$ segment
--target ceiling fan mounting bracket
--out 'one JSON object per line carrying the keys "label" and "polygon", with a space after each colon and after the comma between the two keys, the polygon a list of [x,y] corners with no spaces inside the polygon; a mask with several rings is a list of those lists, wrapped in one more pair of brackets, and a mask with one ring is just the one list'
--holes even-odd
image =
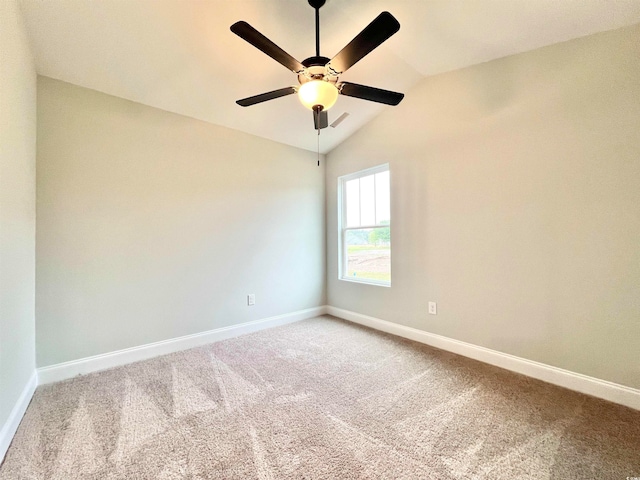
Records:
{"label": "ceiling fan mounting bracket", "polygon": [[320,8],[325,4],[326,0],[308,0],[309,5],[315,9],[319,9]]}
{"label": "ceiling fan mounting bracket", "polygon": [[334,76],[338,76],[342,74],[343,72],[338,71],[333,68],[330,63],[326,65],[326,67],[328,74]]}

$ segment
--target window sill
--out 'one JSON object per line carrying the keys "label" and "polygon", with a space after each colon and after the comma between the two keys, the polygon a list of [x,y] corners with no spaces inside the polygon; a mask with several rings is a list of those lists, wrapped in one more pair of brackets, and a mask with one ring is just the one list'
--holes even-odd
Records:
{"label": "window sill", "polygon": [[339,277],[339,280],[351,283],[354,283],[368,285],[384,287],[390,288],[391,287],[391,283],[382,282],[378,282],[374,280],[363,280],[365,279],[356,280],[351,278]]}

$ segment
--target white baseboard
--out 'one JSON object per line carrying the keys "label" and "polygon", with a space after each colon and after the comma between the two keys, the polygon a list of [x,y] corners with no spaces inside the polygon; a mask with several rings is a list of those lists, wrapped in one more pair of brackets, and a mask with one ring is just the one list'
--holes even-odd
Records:
{"label": "white baseboard", "polygon": [[522,374],[534,378],[572,390],[640,410],[640,390],[555,367],[446,337],[335,307],[327,306],[327,313],[336,317],[412,340]]}
{"label": "white baseboard", "polygon": [[245,334],[294,322],[322,315],[327,313],[327,306],[320,306],[290,313],[221,328],[139,346],[44,367],[37,369],[40,385],[59,381],[71,378],[75,376],[91,373],[163,355],[200,346]]}
{"label": "white baseboard", "polygon": [[20,396],[0,431],[0,464],[1,464],[15,434],[27,408],[32,398],[38,383],[37,371],[34,371],[31,377],[25,386]]}

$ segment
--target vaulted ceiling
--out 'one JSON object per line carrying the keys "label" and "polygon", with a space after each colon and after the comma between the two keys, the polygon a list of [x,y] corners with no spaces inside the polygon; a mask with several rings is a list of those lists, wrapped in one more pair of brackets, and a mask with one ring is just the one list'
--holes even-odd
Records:
{"label": "vaulted ceiling", "polygon": [[[309,150],[316,150],[317,138],[311,114],[293,95],[246,108],[236,105],[235,100],[298,83],[294,74],[230,32],[229,26],[243,19],[300,61],[315,54],[314,10],[303,0],[21,0],[22,6],[39,74]],[[321,10],[321,55],[332,57],[384,9],[391,12],[402,24],[399,32],[343,75],[341,80],[407,93],[404,102],[411,102],[411,87],[425,77],[606,30],[640,22],[640,0],[328,0]],[[346,111],[350,114],[338,127],[321,130],[321,151],[329,151],[381,112],[392,107],[343,96],[329,112],[330,122]]]}

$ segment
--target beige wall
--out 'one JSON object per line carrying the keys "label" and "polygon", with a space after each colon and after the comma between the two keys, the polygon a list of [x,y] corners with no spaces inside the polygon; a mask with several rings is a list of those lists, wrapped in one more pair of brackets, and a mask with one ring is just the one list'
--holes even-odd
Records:
{"label": "beige wall", "polygon": [[[312,153],[40,76],[38,81],[37,234],[37,362],[39,367],[317,306],[325,304],[324,165],[318,168]],[[257,304],[248,308],[245,295],[255,293]]]}
{"label": "beige wall", "polygon": [[21,17],[16,1],[2,0],[0,4],[0,431],[35,370],[34,296],[35,292],[35,177],[36,135],[36,75]]}
{"label": "beige wall", "polygon": [[[400,107],[389,109],[327,156],[328,304],[640,389],[640,364],[638,360],[640,329],[640,25],[584,38],[430,78],[409,92]],[[337,272],[336,185],[338,176],[389,161],[392,187],[392,288],[384,288],[339,281]],[[427,301],[438,301],[438,316],[427,315]]]}

